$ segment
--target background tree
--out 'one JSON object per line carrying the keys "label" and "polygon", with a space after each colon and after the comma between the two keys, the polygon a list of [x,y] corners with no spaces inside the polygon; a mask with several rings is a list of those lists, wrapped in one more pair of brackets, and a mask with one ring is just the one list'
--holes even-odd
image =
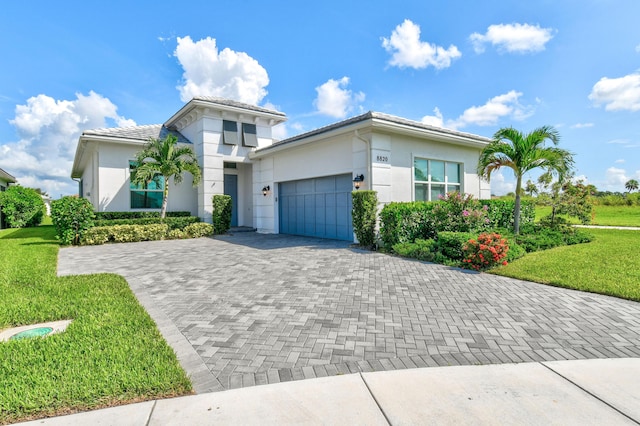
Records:
{"label": "background tree", "polygon": [[492,142],[484,148],[480,155],[477,170],[479,174],[489,181],[493,171],[506,167],[512,169],[516,179],[516,184],[514,214],[514,233],[518,235],[520,224],[520,211],[522,188],[522,178],[525,173],[537,168],[543,168],[549,172],[562,176],[568,173],[573,165],[573,155],[568,151],[555,147],[544,147],[545,143],[548,139],[556,146],[559,142],[559,133],[551,126],[542,126],[527,134],[521,132],[511,127],[507,128],[502,128],[495,133]]}
{"label": "background tree", "polygon": [[177,137],[171,134],[162,139],[150,139],[149,143],[145,145],[144,149],[136,154],[136,162],[137,166],[131,171],[131,182],[135,184],[143,185],[148,183],[160,176],[164,177],[163,197],[160,217],[164,220],[166,213],[168,196],[169,194],[169,179],[173,177],[174,184],[179,184],[183,181],[183,173],[188,172],[193,176],[193,186],[195,187],[199,184],[201,177],[201,170],[194,152],[191,147],[185,146],[178,146]]}
{"label": "background tree", "polygon": [[536,194],[538,193],[538,187],[530,180],[529,179],[526,183],[526,185],[524,191],[532,197]]}
{"label": "background tree", "polygon": [[625,183],[625,188],[630,194],[633,190],[634,191],[638,190],[639,186],[638,180],[632,179]]}

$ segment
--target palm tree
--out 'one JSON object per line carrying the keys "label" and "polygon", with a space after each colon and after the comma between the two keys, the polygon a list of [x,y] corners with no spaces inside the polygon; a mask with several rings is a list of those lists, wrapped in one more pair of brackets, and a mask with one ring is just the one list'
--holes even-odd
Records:
{"label": "palm tree", "polygon": [[147,184],[160,176],[164,177],[163,199],[160,217],[164,219],[166,215],[167,203],[169,191],[169,179],[173,176],[174,183],[179,185],[182,181],[184,172],[189,172],[193,177],[193,186],[196,187],[199,183],[201,176],[201,170],[194,152],[189,146],[177,146],[177,137],[169,133],[164,139],[157,139],[151,138],[142,150],[136,154],[136,161],[137,167],[131,171],[131,182],[135,184]]}
{"label": "palm tree", "polygon": [[631,179],[625,183],[625,189],[630,193],[633,191],[638,190],[639,186],[639,185],[638,181],[634,179]]}
{"label": "palm tree", "polygon": [[493,140],[482,151],[479,158],[477,170],[479,174],[489,181],[493,171],[506,167],[512,169],[516,178],[515,204],[514,211],[514,233],[518,235],[520,228],[520,210],[522,187],[522,178],[525,173],[537,168],[542,168],[551,173],[557,173],[560,177],[569,172],[573,165],[573,155],[568,151],[555,147],[544,147],[545,141],[549,140],[556,146],[559,141],[559,133],[551,126],[542,126],[525,135],[512,127],[499,129],[494,135]]}

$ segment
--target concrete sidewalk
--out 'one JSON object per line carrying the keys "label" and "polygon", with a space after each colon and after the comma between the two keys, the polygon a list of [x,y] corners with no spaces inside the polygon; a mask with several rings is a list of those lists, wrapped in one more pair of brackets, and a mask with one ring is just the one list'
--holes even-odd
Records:
{"label": "concrete sidewalk", "polygon": [[28,425],[149,425],[269,424],[381,424],[482,424],[518,424],[522,425],[547,424],[577,425],[598,424],[640,424],[640,358],[621,358],[496,365],[440,367],[353,374],[289,382],[134,404],[24,423]]}

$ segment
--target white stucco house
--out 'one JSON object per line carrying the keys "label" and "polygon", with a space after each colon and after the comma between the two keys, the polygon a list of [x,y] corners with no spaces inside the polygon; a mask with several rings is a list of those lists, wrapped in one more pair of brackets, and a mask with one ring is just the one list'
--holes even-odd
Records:
{"label": "white stucco house", "polygon": [[[0,192],[5,191],[11,184],[15,184],[17,182],[15,177],[10,174],[2,169],[0,169]],[[0,229],[4,228],[4,221],[2,217],[2,211],[0,207]]]}
{"label": "white stucco house", "polygon": [[233,226],[248,226],[264,233],[281,233],[347,240],[353,240],[351,217],[351,193],[356,183],[363,189],[376,190],[381,203],[396,201],[435,200],[441,194],[456,190],[484,199],[490,198],[490,184],[477,176],[476,167],[480,151],[491,141],[484,137],[430,126],[417,122],[377,112],[370,112],[280,141],[273,140],[272,128],[286,120],[286,115],[281,112],[219,98],[196,96],[163,124],[156,125],[89,130],[80,135],[72,170],[72,178],[79,180],[79,195],[89,199],[97,211],[124,211],[160,208],[162,187],[141,188],[131,185],[129,178],[135,155],[150,138],[161,138],[172,132],[183,143],[193,147],[203,171],[202,180],[197,188],[192,188],[189,174],[177,188],[171,182],[168,211],[185,210],[207,221],[211,221],[211,199],[214,194],[230,194],[233,200]]}

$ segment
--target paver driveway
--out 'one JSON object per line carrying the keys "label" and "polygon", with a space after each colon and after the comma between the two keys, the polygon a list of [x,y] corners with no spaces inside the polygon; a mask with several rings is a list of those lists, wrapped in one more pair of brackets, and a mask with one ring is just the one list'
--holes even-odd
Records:
{"label": "paver driveway", "polygon": [[640,303],[467,271],[354,249],[342,242],[277,235],[242,233],[231,236],[185,240],[149,242],[61,249],[57,273],[61,275],[112,271],[124,276],[176,352],[200,392],[361,371],[449,365],[500,363],[614,357],[640,357]]}

